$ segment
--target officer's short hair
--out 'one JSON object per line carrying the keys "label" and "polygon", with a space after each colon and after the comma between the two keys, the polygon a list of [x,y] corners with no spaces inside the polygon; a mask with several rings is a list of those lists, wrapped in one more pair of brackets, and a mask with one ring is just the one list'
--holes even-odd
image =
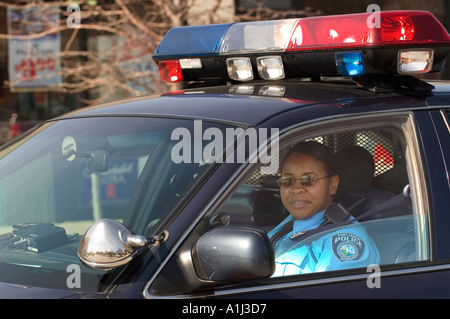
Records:
{"label": "officer's short hair", "polygon": [[300,142],[291,147],[284,157],[281,164],[281,168],[283,167],[284,163],[288,157],[295,153],[302,154],[307,154],[314,157],[323,163],[329,177],[337,174],[337,169],[335,163],[334,156],[330,149],[325,145],[315,141],[307,141],[305,142]]}

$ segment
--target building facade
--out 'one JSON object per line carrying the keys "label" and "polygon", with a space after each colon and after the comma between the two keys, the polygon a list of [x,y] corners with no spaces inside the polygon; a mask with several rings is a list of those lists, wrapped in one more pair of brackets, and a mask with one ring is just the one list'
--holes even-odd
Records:
{"label": "building facade", "polygon": [[[11,32],[11,14],[6,7],[0,7],[0,143],[3,143],[36,123],[95,102],[125,97],[137,94],[157,92],[168,88],[164,85],[154,82],[152,77],[146,76],[157,70],[152,63],[151,56],[154,50],[154,45],[147,45],[146,37],[131,39],[103,30],[82,29],[62,29],[58,31],[60,42],[60,52],[70,46],[65,52],[83,52],[87,54],[79,54],[64,65],[61,70],[62,81],[68,84],[64,87],[26,87],[14,88],[11,82],[11,39],[7,37]],[[214,10],[213,0],[196,0],[185,18],[176,23],[202,24],[233,21],[243,19],[258,18],[263,9],[273,9],[268,12],[284,12],[283,18],[303,14],[314,15],[322,15],[363,12],[372,4],[378,5],[381,10],[424,10],[432,12],[449,30],[450,23],[449,12],[450,4],[443,0],[431,0],[427,1],[413,0],[404,1],[396,0],[361,1],[341,0],[337,1],[317,0],[267,0],[263,1],[241,0],[221,0],[219,10],[214,11],[215,19],[205,13]],[[98,64],[80,75],[71,74],[72,70],[67,64],[78,65],[89,68],[89,62],[96,60]],[[75,18],[76,10],[67,11],[63,19]],[[101,1],[88,2],[94,7],[101,11]],[[94,72],[100,73],[96,79],[100,84],[91,83]],[[95,24],[95,9],[89,21]],[[30,65],[25,63],[21,68],[29,71]],[[113,79],[120,71],[123,78]],[[444,72],[442,77],[448,77],[449,72]],[[79,86],[71,90],[71,84]],[[274,15],[275,19],[280,17],[279,13]],[[120,82],[113,85],[114,80]],[[113,0],[103,0],[109,2]]]}

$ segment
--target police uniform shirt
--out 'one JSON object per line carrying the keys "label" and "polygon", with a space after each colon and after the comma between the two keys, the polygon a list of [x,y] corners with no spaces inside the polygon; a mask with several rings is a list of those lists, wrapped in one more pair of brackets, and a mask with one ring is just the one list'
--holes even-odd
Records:
{"label": "police uniform shirt", "polygon": [[327,232],[318,238],[307,245],[302,245],[300,241],[296,246],[292,239],[297,235],[316,228],[324,221],[325,210],[305,220],[294,220],[291,214],[279,225],[268,233],[269,238],[279,231],[286,223],[293,221],[293,229],[274,244],[276,268],[273,277],[325,271],[365,267],[371,264],[379,264],[380,260],[378,249],[363,227],[357,223]]}

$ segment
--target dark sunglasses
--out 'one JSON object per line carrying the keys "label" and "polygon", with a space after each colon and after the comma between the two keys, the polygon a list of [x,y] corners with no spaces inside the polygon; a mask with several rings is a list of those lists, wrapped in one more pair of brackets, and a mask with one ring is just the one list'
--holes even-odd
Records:
{"label": "dark sunglasses", "polygon": [[305,175],[297,179],[292,177],[283,177],[281,178],[277,181],[280,187],[287,188],[294,186],[298,180],[299,182],[302,186],[307,187],[311,186],[321,179],[327,178],[330,176],[327,176],[319,178],[314,177],[310,175]]}

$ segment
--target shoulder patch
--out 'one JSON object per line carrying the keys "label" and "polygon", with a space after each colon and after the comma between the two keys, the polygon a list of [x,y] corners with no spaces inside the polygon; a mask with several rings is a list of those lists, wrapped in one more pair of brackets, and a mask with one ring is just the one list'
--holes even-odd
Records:
{"label": "shoulder patch", "polygon": [[339,233],[332,236],[331,242],[332,248],[333,253],[337,259],[343,262],[346,261],[351,261],[360,259],[364,251],[365,244],[362,239],[355,235],[350,233]]}

